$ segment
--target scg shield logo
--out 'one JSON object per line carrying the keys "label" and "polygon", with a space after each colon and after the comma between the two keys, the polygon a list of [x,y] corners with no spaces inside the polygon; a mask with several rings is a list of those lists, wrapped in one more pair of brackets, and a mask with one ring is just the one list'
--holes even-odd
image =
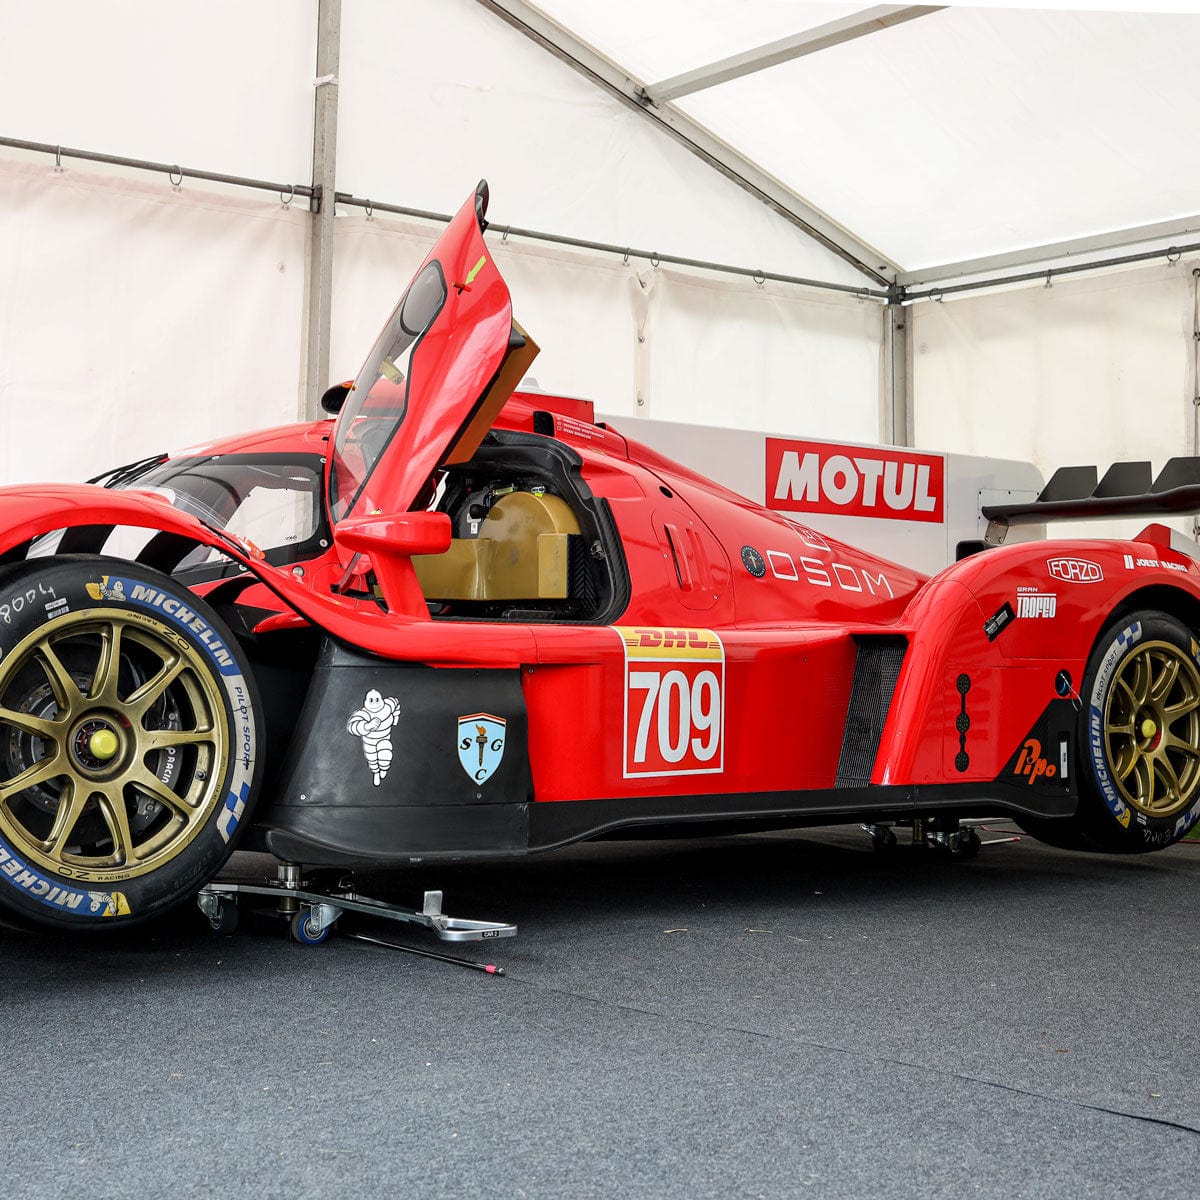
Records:
{"label": "scg shield logo", "polygon": [[1090,583],[1102,581],[1104,577],[1101,567],[1097,564],[1088,560],[1073,558],[1057,558],[1046,561],[1049,575],[1067,582],[1078,583]]}
{"label": "scg shield logo", "polygon": [[488,780],[500,765],[505,750],[506,720],[487,713],[478,713],[459,717],[457,724],[458,732],[458,750],[461,765],[469,777],[478,785]]}

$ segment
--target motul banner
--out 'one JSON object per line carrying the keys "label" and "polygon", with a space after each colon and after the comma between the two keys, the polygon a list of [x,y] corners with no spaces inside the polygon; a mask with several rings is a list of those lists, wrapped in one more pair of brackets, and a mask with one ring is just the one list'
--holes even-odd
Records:
{"label": "motul banner", "polygon": [[944,457],[887,448],[861,447],[766,438],[766,506],[773,510],[795,513],[817,513],[939,523],[944,520],[945,466]]}

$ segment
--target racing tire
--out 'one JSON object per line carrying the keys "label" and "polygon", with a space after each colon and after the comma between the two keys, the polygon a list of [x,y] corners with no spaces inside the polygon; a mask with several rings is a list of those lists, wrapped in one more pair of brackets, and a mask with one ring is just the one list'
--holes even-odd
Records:
{"label": "racing tire", "polygon": [[1113,853],[1141,853],[1164,848],[1181,839],[1200,818],[1200,644],[1183,622],[1165,613],[1147,610],[1129,613],[1108,625],[1097,639],[1085,669],[1079,730],[1079,810],[1070,822],[1036,823],[1031,835],[1061,846]]}
{"label": "racing tire", "polygon": [[0,573],[0,909],[24,922],[74,931],[135,925],[166,912],[194,896],[228,858],[251,815],[262,771],[259,699],[243,650],[216,614],[192,592],[152,569],[117,559],[64,556],[28,561]]}

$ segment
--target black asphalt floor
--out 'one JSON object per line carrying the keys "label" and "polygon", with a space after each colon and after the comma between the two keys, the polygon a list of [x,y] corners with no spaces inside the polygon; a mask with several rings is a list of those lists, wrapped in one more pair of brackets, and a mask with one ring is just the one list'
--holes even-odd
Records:
{"label": "black asphalt floor", "polygon": [[[410,932],[410,944],[504,964],[503,979],[339,938],[313,949],[289,944],[281,924],[244,922],[234,937],[217,937],[190,911],[154,928],[85,941],[0,931],[0,1180],[4,1199],[172,1197],[334,1198],[817,1197],[1193,1197],[1200,1189],[1200,928],[1200,843],[1132,859],[1066,854],[1029,841],[989,846],[968,863],[909,848],[879,858],[855,828],[705,840],[595,844],[520,863],[426,868],[362,881],[363,890],[419,905],[422,889],[442,887],[448,914],[517,921],[517,939],[456,947]],[[238,869],[267,861],[238,855]]]}

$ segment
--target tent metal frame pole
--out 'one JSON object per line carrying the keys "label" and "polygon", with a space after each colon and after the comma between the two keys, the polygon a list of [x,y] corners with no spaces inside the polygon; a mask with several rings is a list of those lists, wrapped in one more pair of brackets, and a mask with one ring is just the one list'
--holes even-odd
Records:
{"label": "tent metal frame pole", "polygon": [[[883,289],[839,283],[723,263],[546,232],[492,221],[489,225],[489,234],[499,234],[502,239],[516,237],[604,253],[619,255],[626,260],[634,258],[647,260],[653,266],[664,264],[678,265],[753,279],[757,282],[777,282],[840,293],[866,299],[885,300],[891,293]],[[450,222],[451,215],[370,200],[345,193],[337,193],[336,204],[360,208],[371,214],[382,212],[442,223]]]}
{"label": "tent metal frame pole", "polygon": [[950,295],[990,289],[1013,284],[1044,280],[1048,282],[1058,277],[1128,265],[1164,258],[1171,262],[1178,261],[1183,255],[1200,251],[1200,241],[1186,244],[1168,246],[1133,254],[1082,263],[1077,263],[957,284],[950,284],[944,287],[936,286],[919,291],[903,290],[903,302],[908,303],[920,300],[939,300]]}
{"label": "tent metal frame pole", "polygon": [[276,192],[288,202],[295,196],[312,199],[315,194],[313,186],[274,182],[251,177],[232,175],[151,160],[127,157],[52,144],[0,136],[0,147],[9,148],[53,156],[58,166],[63,158],[94,162],[163,174],[177,180],[192,179],[257,190]]}
{"label": "tent metal frame pole", "polygon": [[1200,233],[1200,213],[1167,221],[1119,230],[967,260],[901,272],[895,281],[906,289],[918,285],[932,285],[949,280],[1074,257],[1164,240],[1177,241]]}
{"label": "tent metal frame pole", "polygon": [[675,139],[695,155],[787,219],[876,284],[886,288],[900,266],[825,215],[728,144],[669,104],[654,106],[645,95],[643,82],[634,79],[596,50],[523,0],[476,0],[482,7],[512,26]]}
{"label": "tent metal frame pole", "polygon": [[341,0],[319,0],[317,33],[316,78],[314,82],[314,120],[312,162],[312,188],[316,201],[309,230],[308,265],[306,284],[306,333],[302,417],[312,420],[320,415],[320,399],[329,384],[336,182],[336,169],[341,21]]}
{"label": "tent metal frame pole", "polygon": [[645,86],[644,95],[654,104],[661,104],[854,40],[941,10],[946,6],[879,5],[838,19]]}
{"label": "tent metal frame pole", "polygon": [[898,290],[889,301],[883,311],[885,346],[883,406],[881,425],[881,441],[885,444],[912,446],[914,442],[912,399],[912,339],[911,316],[907,308],[900,303]]}

